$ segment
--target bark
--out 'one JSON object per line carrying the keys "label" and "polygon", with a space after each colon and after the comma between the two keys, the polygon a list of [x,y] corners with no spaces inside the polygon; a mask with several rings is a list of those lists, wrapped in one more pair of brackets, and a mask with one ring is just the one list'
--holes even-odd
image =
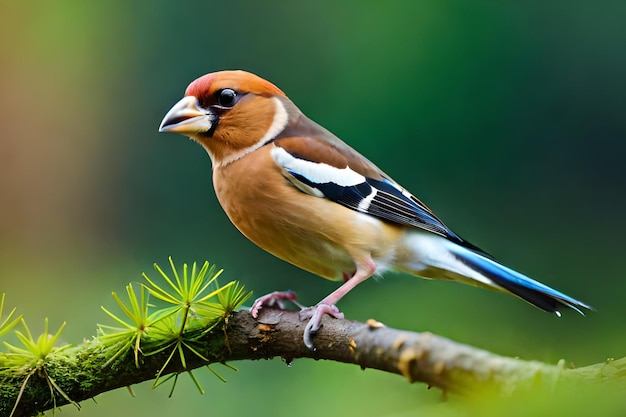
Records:
{"label": "bark", "polygon": [[[305,323],[300,322],[297,312],[269,309],[263,309],[258,320],[253,319],[247,311],[240,311],[229,317],[226,323],[197,339],[197,335],[185,335],[185,339],[194,340],[193,346],[207,361],[194,354],[188,354],[185,369],[176,354],[163,374],[182,372],[212,363],[280,357],[289,362],[299,358],[323,359],[347,363],[401,375],[410,382],[422,382],[451,394],[463,396],[486,391],[500,395],[511,395],[532,390],[552,389],[563,380],[588,381],[614,380],[624,378],[626,366],[625,360],[610,361],[578,369],[565,369],[562,362],[556,365],[505,357],[466,345],[429,333],[419,333],[393,329],[374,321],[364,323],[325,317],[321,329],[315,338],[315,350],[310,350],[304,346],[302,338]],[[21,398],[14,412],[15,417],[29,416],[55,407],[50,391],[55,391],[56,406],[67,404],[69,400],[50,387],[50,379],[72,400],[78,403],[103,392],[153,379],[172,352],[170,348],[157,354],[141,357],[140,366],[136,367],[134,355],[130,352],[104,367],[109,359],[102,351],[102,345],[96,338],[80,345],[49,356],[39,371],[29,374],[16,372],[3,379],[0,394],[0,415],[9,416],[23,387]]]}

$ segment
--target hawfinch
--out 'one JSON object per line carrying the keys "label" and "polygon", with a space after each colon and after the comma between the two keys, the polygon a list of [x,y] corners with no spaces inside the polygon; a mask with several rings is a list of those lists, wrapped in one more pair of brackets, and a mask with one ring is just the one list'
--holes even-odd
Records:
{"label": "hawfinch", "polygon": [[[280,89],[264,79],[245,71],[222,71],[201,76],[188,86],[184,97],[167,112],[159,128],[159,132],[175,132],[188,136],[205,148],[212,162],[214,188],[220,203],[233,224],[249,239],[264,250],[309,272],[331,280],[344,281],[342,285],[316,305],[302,310],[301,319],[310,319],[305,329],[304,343],[313,348],[313,335],[319,330],[323,314],[343,318],[335,304],[354,287],[373,275],[393,269],[429,279],[450,280],[512,294],[546,311],[560,316],[559,309],[566,307],[581,313],[588,305],[500,264],[452,231],[424,204],[375,165],[323,127],[306,117]],[[255,300],[251,313],[255,318],[263,305],[296,297],[292,292],[276,292]]]}

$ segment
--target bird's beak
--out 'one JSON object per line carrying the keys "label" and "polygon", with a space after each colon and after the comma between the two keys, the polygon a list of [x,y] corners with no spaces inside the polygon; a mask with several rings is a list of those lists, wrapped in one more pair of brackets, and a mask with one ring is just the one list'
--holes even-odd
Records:
{"label": "bird's beak", "polygon": [[164,117],[159,128],[159,132],[172,132],[190,135],[198,133],[210,131],[213,126],[215,119],[214,115],[209,111],[200,108],[196,97],[192,96],[186,96],[176,103],[167,113]]}

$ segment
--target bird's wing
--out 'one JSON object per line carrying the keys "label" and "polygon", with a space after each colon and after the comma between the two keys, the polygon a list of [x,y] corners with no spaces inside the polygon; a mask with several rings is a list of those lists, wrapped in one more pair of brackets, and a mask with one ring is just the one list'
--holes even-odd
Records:
{"label": "bird's wing", "polygon": [[314,196],[328,199],[356,211],[398,224],[415,227],[435,233],[463,246],[479,251],[479,249],[463,240],[438,219],[427,206],[386,175],[378,168],[347,145],[333,137],[333,141],[301,136],[281,138],[273,142],[272,156],[281,169],[285,178],[301,191]]}

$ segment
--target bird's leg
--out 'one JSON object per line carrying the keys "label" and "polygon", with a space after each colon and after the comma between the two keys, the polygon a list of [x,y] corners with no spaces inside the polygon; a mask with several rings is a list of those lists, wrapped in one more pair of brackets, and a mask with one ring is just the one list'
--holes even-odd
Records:
{"label": "bird's leg", "polygon": [[296,301],[296,292],[289,290],[285,291],[276,291],[265,295],[256,299],[251,308],[250,312],[253,318],[257,318],[259,311],[265,306],[271,307],[276,305],[281,309],[285,309],[284,301],[290,301],[300,308],[301,310],[305,307]]}
{"label": "bird's leg", "polygon": [[300,310],[300,320],[310,319],[305,329],[304,336],[304,343],[310,349],[314,349],[313,340],[313,336],[318,332],[321,325],[321,319],[326,314],[342,320],[344,316],[335,305],[338,301],[356,286],[374,274],[377,268],[370,257],[365,263],[357,265],[357,269],[353,276],[333,292],[322,300],[317,305]]}

